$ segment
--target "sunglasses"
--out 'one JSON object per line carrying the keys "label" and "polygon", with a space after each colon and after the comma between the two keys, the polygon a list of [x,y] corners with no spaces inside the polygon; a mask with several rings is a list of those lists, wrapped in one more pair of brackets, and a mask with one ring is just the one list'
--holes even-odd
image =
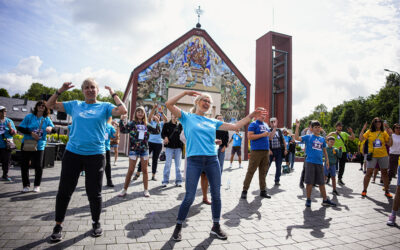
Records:
{"label": "sunglasses", "polygon": [[45,107],[45,105],[43,104],[39,105],[36,107]]}
{"label": "sunglasses", "polygon": [[374,123],[382,123],[382,121],[380,120],[375,120]]}
{"label": "sunglasses", "polygon": [[211,102],[210,101],[205,99],[201,99],[202,102],[203,100],[203,102],[211,104]]}

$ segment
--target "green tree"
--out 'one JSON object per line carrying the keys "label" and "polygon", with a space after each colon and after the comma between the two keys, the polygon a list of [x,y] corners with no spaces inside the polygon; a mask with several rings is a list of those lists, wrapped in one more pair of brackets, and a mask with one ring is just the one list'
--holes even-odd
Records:
{"label": "green tree", "polygon": [[3,97],[10,97],[10,96],[8,92],[5,88],[0,88],[0,96]]}
{"label": "green tree", "polygon": [[21,97],[22,96],[18,93],[15,94],[11,97],[14,98],[20,99]]}

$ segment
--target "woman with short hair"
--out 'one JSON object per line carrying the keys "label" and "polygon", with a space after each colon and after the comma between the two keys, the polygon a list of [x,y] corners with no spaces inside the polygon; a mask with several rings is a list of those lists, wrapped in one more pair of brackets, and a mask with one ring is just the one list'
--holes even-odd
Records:
{"label": "woman with short hair", "polygon": [[[218,120],[209,118],[205,116],[211,107],[212,101],[211,97],[206,94],[187,90],[168,100],[166,105],[170,112],[178,118],[182,124],[187,144],[187,167],[185,183],[186,191],[184,199],[179,209],[177,223],[172,236],[172,240],[179,241],[182,239],[181,234],[182,224],[185,220],[188,214],[190,208],[195,198],[198,183],[201,173],[205,172],[209,181],[212,200],[211,209],[212,212],[213,226],[210,233],[221,239],[227,239],[227,235],[221,228],[219,222],[221,214],[221,199],[220,195],[221,179],[221,172],[217,156],[215,138],[216,140],[216,130],[234,130],[239,129],[249,123],[253,117],[261,112],[260,108],[235,124],[225,123]],[[182,110],[175,105],[184,96],[195,96],[194,105],[190,113]]]}
{"label": "woman with short hair", "polygon": [[88,78],[82,83],[81,87],[85,100],[79,101],[57,102],[57,98],[64,92],[75,86],[70,82],[64,83],[61,88],[52,95],[48,101],[47,106],[60,112],[65,112],[72,117],[72,124],[69,139],[62,161],[60,180],[56,201],[55,219],[56,223],[51,236],[51,241],[60,241],[62,238],[62,226],[69,202],[78,182],[80,172],[85,169],[85,186],[90,206],[92,221],[92,236],[97,237],[104,234],[99,221],[102,207],[102,196],[101,196],[103,176],[105,165],[105,155],[106,151],[105,144],[106,124],[110,116],[119,116],[127,113],[127,109],[118,96],[111,87],[105,86],[117,105],[116,106],[108,102],[103,102],[97,101],[99,90],[98,85],[94,79]]}
{"label": "woman with short hair", "polygon": [[21,169],[21,174],[23,186],[22,192],[30,192],[29,168],[30,162],[34,169],[35,169],[34,192],[40,192],[40,186],[42,178],[43,168],[44,152],[47,141],[47,133],[51,133],[54,125],[49,117],[50,111],[46,106],[46,101],[42,100],[37,102],[32,113],[25,116],[25,117],[18,127],[18,131],[24,134],[22,141],[22,157],[23,157]]}

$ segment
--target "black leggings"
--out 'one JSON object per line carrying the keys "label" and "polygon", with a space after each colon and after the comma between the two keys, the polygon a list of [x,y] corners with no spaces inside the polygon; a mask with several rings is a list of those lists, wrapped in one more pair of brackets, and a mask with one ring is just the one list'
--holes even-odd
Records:
{"label": "black leggings", "polygon": [[31,164],[35,170],[35,175],[34,186],[40,186],[42,178],[43,168],[44,149],[39,151],[22,151],[22,155],[23,157],[21,169],[21,174],[23,185],[23,187],[28,187],[30,186],[29,173],[29,162],[31,162]]}
{"label": "black leggings", "polygon": [[7,148],[0,148],[0,156],[2,165],[3,177],[8,177],[8,173],[10,164],[11,155],[11,151],[6,149]]}
{"label": "black leggings", "polygon": [[107,184],[111,184],[112,183],[111,174],[111,155],[110,150],[106,150],[106,158],[105,173],[107,181]]}
{"label": "black leggings", "polygon": [[[156,143],[152,143],[150,142],[148,143],[149,147],[149,153],[150,155],[153,151],[152,160],[152,174],[155,174],[157,170],[157,167],[159,156],[161,152],[162,148],[162,144]],[[138,172],[141,172],[141,164],[139,161],[138,168]]]}
{"label": "black leggings", "polygon": [[342,155],[342,156],[339,160],[338,158],[338,163],[337,163],[339,167],[338,175],[338,179],[341,180],[342,180],[345,169],[345,165],[347,160],[347,156],[345,151]]}
{"label": "black leggings", "polygon": [[86,192],[89,201],[92,219],[95,223],[99,221],[102,207],[102,198],[101,194],[102,188],[102,182],[105,164],[105,154],[89,155],[83,155],[75,154],[67,150],[66,150],[63,157],[62,162],[61,174],[58,191],[56,198],[56,203],[55,222],[63,222],[65,217],[66,211],[72,195],[76,187],[81,171],[85,170],[85,182]]}

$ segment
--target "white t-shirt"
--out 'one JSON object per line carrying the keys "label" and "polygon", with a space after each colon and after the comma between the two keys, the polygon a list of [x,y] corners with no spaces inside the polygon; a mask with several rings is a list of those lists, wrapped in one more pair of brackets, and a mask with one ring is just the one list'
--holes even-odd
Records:
{"label": "white t-shirt", "polygon": [[400,135],[398,135],[394,133],[393,132],[392,137],[393,143],[391,147],[390,148],[389,153],[392,154],[400,154]]}

